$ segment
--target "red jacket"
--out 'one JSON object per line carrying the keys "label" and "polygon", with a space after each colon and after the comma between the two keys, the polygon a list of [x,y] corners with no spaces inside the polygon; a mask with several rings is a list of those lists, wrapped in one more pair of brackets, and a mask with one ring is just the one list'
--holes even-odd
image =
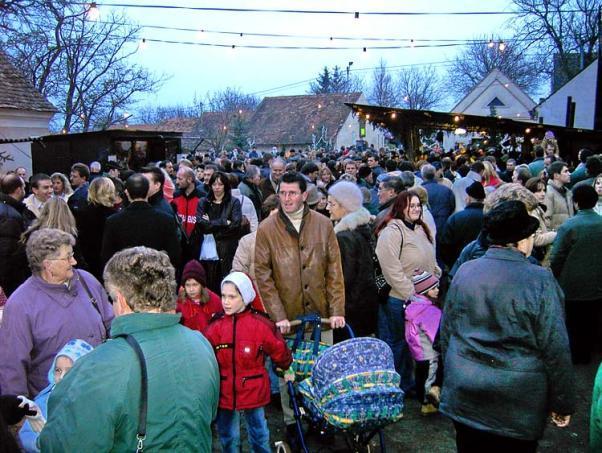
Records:
{"label": "red jacket", "polygon": [[206,289],[210,299],[205,303],[197,303],[188,298],[183,302],[178,300],[176,308],[176,313],[182,313],[181,324],[193,330],[196,330],[203,333],[208,325],[211,318],[214,314],[223,310],[223,309],[220,297],[208,289]]}
{"label": "red jacket", "polygon": [[232,410],[252,409],[265,406],[270,402],[270,384],[268,375],[264,365],[265,356],[269,356],[278,368],[287,369],[292,361],[292,356],[282,336],[277,329],[274,323],[268,319],[266,315],[249,308],[242,312],[231,316],[220,313],[213,318],[204,334],[213,346],[215,351],[220,371],[220,394],[219,407],[223,409]]}
{"label": "red jacket", "polygon": [[200,197],[200,193],[195,188],[188,196],[184,193],[181,194],[174,198],[171,203],[181,221],[187,236],[189,237],[194,229],[196,222],[196,212]]}

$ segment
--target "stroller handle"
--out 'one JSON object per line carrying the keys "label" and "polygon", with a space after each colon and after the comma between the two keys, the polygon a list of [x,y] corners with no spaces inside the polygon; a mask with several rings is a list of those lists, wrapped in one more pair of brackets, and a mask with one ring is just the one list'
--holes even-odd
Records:
{"label": "stroller handle", "polygon": [[[290,326],[294,327],[302,324],[302,321],[298,319],[296,319],[291,321],[290,322]],[[320,318],[321,325],[322,324],[330,324],[330,319],[328,318]]]}

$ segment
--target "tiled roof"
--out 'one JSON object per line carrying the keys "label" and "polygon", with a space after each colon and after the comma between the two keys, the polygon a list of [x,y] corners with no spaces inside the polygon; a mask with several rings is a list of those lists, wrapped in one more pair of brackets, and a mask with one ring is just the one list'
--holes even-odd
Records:
{"label": "tiled roof", "polygon": [[10,61],[4,52],[0,50],[0,108],[14,109],[18,110],[48,112],[56,112],[57,110],[51,103],[30,84]]}
{"label": "tiled roof", "polygon": [[[193,130],[198,122],[198,118],[172,118],[157,124],[128,124],[126,129],[141,131],[168,132],[175,132],[188,133]],[[123,124],[114,124],[109,127],[109,129],[124,129],[125,125]]]}
{"label": "tiled roof", "polygon": [[361,98],[361,93],[340,94],[332,94],[268,97],[264,98],[251,118],[248,135],[258,145],[308,144],[312,142],[312,133],[319,133],[325,126],[327,137],[333,137],[338,133],[351,111],[345,104],[346,102],[355,103]]}

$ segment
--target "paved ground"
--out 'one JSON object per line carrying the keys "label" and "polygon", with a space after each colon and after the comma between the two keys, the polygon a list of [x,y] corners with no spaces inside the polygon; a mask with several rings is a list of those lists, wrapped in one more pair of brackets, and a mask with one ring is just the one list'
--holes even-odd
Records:
{"label": "paved ground", "polygon": [[[426,418],[419,415],[419,403],[414,399],[407,399],[403,419],[397,423],[386,428],[385,433],[387,452],[391,453],[424,452],[432,453],[439,452],[455,452],[455,436],[452,423],[445,417],[437,415]],[[578,406],[577,413],[573,416],[570,426],[564,429],[555,428],[551,425],[546,429],[544,437],[540,442],[539,452],[558,452],[569,453],[586,452],[589,426],[589,414],[594,377],[602,356],[598,356],[591,365],[576,367],[576,382],[578,398]],[[272,442],[284,438],[279,411],[269,407],[267,411]],[[349,451],[342,439],[337,438],[334,445],[321,445],[314,439],[310,439],[310,449],[312,453]],[[214,435],[214,451],[220,451],[218,442]],[[249,452],[248,447],[245,441],[242,451]]]}

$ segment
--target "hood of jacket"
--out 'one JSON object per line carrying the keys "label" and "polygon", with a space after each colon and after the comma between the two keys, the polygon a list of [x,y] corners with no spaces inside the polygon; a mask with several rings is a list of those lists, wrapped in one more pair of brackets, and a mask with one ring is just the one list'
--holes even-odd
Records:
{"label": "hood of jacket", "polygon": [[58,357],[63,356],[70,358],[74,364],[79,359],[93,350],[93,348],[90,344],[83,340],[79,339],[70,340],[66,345],[62,347],[56,355],[48,372],[48,381],[51,386],[56,384],[54,376],[54,370],[56,365],[56,361]]}
{"label": "hood of jacket", "polygon": [[341,219],[334,227],[335,234],[344,231],[351,231],[355,230],[358,226],[369,224],[374,218],[366,208],[362,207],[360,209],[350,213],[341,218]]}

